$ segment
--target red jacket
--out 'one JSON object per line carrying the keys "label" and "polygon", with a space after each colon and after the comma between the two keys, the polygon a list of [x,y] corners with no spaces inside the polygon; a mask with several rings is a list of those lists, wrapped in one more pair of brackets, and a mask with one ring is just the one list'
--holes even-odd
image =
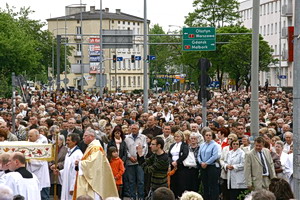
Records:
{"label": "red jacket", "polygon": [[110,162],[110,164],[116,183],[116,185],[120,185],[124,184],[122,182],[122,175],[124,174],[125,170],[123,162],[121,159],[122,158],[117,157],[119,158],[112,158]]}

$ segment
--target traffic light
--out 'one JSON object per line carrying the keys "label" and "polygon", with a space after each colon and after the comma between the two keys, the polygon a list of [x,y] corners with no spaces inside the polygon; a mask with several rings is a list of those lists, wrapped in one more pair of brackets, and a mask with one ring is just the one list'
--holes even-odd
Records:
{"label": "traffic light", "polygon": [[211,83],[211,79],[208,73],[209,69],[211,65],[209,60],[205,58],[201,58],[200,60],[199,58],[198,66],[200,70],[199,82],[200,88],[198,96],[199,101],[200,101],[205,98],[205,99],[209,100],[210,97],[209,92],[208,90],[207,92],[207,86]]}
{"label": "traffic light", "polygon": [[113,63],[116,63],[117,59],[117,56],[115,55],[113,55]]}
{"label": "traffic light", "polygon": [[134,63],[135,61],[135,55],[131,55],[131,63]]}

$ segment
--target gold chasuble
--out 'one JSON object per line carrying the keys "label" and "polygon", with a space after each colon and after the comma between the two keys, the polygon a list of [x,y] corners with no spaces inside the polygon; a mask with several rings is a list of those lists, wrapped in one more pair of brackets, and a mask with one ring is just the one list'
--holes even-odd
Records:
{"label": "gold chasuble", "polygon": [[73,200],[82,195],[90,195],[93,199],[96,193],[104,199],[108,197],[118,197],[118,193],[115,182],[110,165],[107,159],[103,149],[99,141],[94,139],[88,146],[80,162],[79,170],[82,170],[82,173],[77,173],[75,188],[74,189]]}

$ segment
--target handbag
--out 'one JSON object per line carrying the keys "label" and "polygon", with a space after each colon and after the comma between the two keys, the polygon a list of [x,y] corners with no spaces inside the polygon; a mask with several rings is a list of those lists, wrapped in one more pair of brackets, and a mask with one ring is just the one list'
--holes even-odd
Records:
{"label": "handbag", "polygon": [[189,151],[189,153],[187,157],[183,162],[183,165],[186,167],[190,167],[197,168],[197,165],[194,153],[193,151]]}

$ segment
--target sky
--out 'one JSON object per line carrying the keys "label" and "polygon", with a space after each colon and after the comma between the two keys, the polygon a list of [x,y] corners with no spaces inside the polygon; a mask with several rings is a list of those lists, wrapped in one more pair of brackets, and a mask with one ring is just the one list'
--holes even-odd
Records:
{"label": "sky", "polygon": [[[172,31],[180,29],[184,24],[184,17],[188,15],[189,12],[193,12],[194,8],[193,8],[192,4],[194,0],[147,0],[147,18],[151,21],[151,25],[158,24],[163,27],[164,31]],[[53,17],[59,17],[65,15],[65,6],[76,4],[80,4],[80,0],[0,0],[0,6],[2,9],[5,8],[7,2],[10,7],[14,6],[18,9],[24,6],[29,7],[36,12],[30,16],[30,18],[46,22],[46,19]],[[102,8],[109,8],[110,12],[115,12],[115,9],[121,9],[121,13],[122,12],[143,18],[144,16],[144,0],[102,0]],[[86,4],[87,8],[86,10],[89,11],[91,6],[96,6],[96,9],[100,9],[100,0],[82,0],[82,4]]]}

